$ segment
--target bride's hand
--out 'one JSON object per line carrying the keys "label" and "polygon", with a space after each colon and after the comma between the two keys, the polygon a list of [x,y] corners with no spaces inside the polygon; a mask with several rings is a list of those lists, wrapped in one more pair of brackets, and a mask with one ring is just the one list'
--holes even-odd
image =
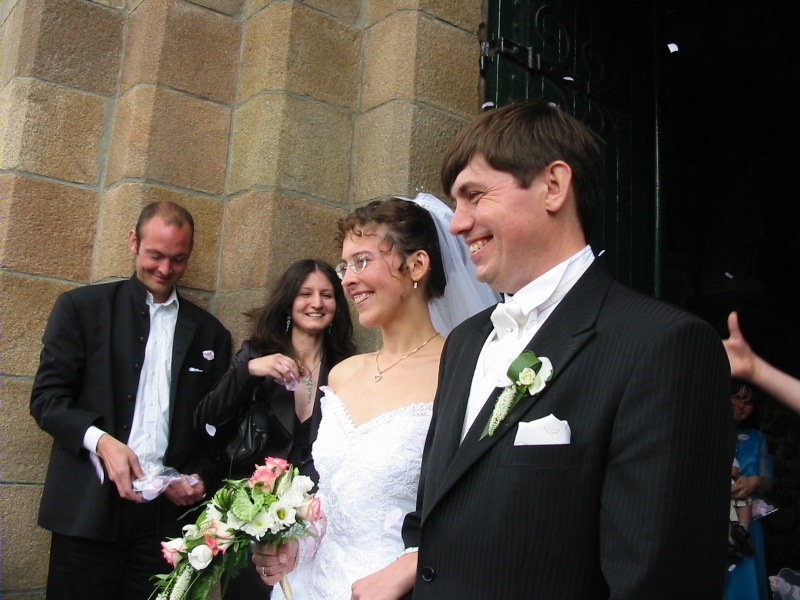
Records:
{"label": "bride's hand", "polygon": [[255,544],[252,559],[258,573],[267,585],[273,586],[280,582],[284,575],[292,571],[296,565],[299,548],[297,541],[291,541],[277,546],[264,544]]}
{"label": "bride's hand", "polygon": [[353,600],[397,600],[410,592],[413,588],[416,575],[417,559],[417,553],[413,552],[402,556],[383,569],[364,578],[354,582],[351,588]]}

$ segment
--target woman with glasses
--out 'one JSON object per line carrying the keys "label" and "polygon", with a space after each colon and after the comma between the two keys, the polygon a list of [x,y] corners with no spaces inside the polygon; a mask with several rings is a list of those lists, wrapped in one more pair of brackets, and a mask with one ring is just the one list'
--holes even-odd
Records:
{"label": "woman with glasses", "polygon": [[[244,342],[224,376],[200,403],[195,414],[195,426],[200,431],[212,434],[216,447],[225,448],[236,431],[243,414],[254,402],[262,402],[267,424],[267,446],[257,458],[233,463],[227,455],[222,460],[221,469],[229,478],[238,479],[252,476],[254,462],[263,462],[265,455],[284,458],[299,468],[316,483],[318,476],[311,457],[311,445],[316,437],[321,417],[319,388],[327,383],[329,371],[339,362],[355,353],[352,339],[353,327],[341,284],[333,268],[325,262],[307,259],[293,263],[281,276],[264,306],[248,313],[254,324],[249,339]],[[227,584],[225,600],[246,600],[269,599],[270,592],[253,569],[247,568]]]}
{"label": "woman with glasses", "polygon": [[[353,583],[387,566],[405,551],[401,531],[405,515],[414,509],[423,447],[430,421],[437,382],[439,361],[447,328],[463,317],[456,310],[467,304],[474,313],[497,302],[490,289],[468,275],[472,268],[464,242],[446,232],[450,210],[433,196],[420,195],[413,201],[397,198],[369,204],[348,216],[338,225],[343,259],[337,269],[347,296],[353,301],[362,326],[381,328],[382,347],[376,352],[351,357],[332,369],[322,402],[323,417],[313,451],[320,478],[320,494],[323,512],[327,517],[322,535],[299,544],[290,543],[276,549],[258,545],[253,559],[266,582],[275,583],[286,571],[296,599],[351,599]],[[411,552],[401,559],[408,575],[407,590],[393,590],[396,597],[412,587],[417,554]],[[437,323],[444,323],[441,333],[435,328],[430,303]],[[272,598],[284,597],[276,586]],[[456,284],[463,279],[467,287]]]}
{"label": "woman with glasses", "polygon": [[[739,505],[746,503],[748,499],[761,496],[772,489],[773,477],[772,461],[764,434],[754,428],[755,421],[752,388],[744,381],[732,379],[731,400],[734,420],[737,426],[737,439],[736,458],[739,468],[739,473],[732,488],[732,499]],[[767,580],[763,539],[760,520],[750,518],[749,523],[749,535],[753,551],[740,559],[731,561],[727,575],[724,600],[767,600]]]}

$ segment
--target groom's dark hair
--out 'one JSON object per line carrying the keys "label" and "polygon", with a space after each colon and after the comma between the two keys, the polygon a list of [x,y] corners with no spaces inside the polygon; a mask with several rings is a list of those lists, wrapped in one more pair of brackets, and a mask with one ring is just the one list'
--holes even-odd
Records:
{"label": "groom's dark hair", "polygon": [[455,140],[445,154],[441,174],[443,190],[449,195],[456,179],[475,155],[482,155],[492,168],[512,174],[521,187],[528,188],[535,177],[554,161],[563,160],[573,169],[572,186],[576,200],[578,216],[585,238],[589,239],[601,200],[604,174],[601,139],[586,126],[551,103],[541,99],[515,103],[484,113],[468,125]]}

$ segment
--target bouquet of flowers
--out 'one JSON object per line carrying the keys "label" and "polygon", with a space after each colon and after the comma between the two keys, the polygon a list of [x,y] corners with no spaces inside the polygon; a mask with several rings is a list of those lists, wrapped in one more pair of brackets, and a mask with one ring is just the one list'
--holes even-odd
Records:
{"label": "bouquet of flowers", "polygon": [[[212,498],[203,504],[203,509],[195,524],[184,526],[184,536],[162,543],[163,554],[174,570],[168,574],[155,576],[159,590],[157,600],[206,600],[212,585],[225,573],[232,577],[249,563],[251,542],[278,544],[312,535],[309,526],[319,520],[321,513],[319,500],[309,493],[313,486],[313,481],[283,459],[267,457],[264,465],[258,466],[250,479],[225,480],[225,485]],[[280,584],[287,598],[293,597],[288,582],[284,577]]]}

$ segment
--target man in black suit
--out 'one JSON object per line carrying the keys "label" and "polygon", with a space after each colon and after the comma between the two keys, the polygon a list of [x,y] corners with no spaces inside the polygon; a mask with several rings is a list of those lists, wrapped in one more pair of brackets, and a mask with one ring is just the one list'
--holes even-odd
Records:
{"label": "man in black suit", "polygon": [[[463,131],[446,154],[442,171],[443,184],[457,204],[450,231],[465,238],[479,279],[506,295],[506,302],[469,319],[450,334],[443,352],[438,390],[423,459],[417,510],[406,518],[403,537],[412,552],[395,564],[412,561],[418,547],[413,599],[662,599],[722,597],[733,447],[729,394],[730,371],[721,342],[709,326],[687,313],[637,293],[612,280],[587,244],[602,192],[602,154],[596,137],[578,121],[544,101],[515,104],[483,114]],[[496,414],[496,428],[487,428],[501,390],[515,382],[505,377],[511,362],[527,349],[553,365],[552,377],[539,392],[526,393],[506,415]]]}
{"label": "man in black suit", "polygon": [[[129,280],[75,289],[61,295],[53,308],[43,338],[43,349],[31,396],[31,412],[40,427],[55,438],[40,507],[39,525],[52,532],[47,594],[49,600],[64,598],[147,599],[154,589],[150,576],[171,570],[161,554],[160,540],[181,534],[180,516],[205,496],[205,482],[217,476],[201,437],[192,427],[195,406],[228,368],[232,337],[216,318],[177,294],[175,286],[186,269],[193,246],[194,223],[188,211],[170,202],[158,202],[145,207],[127,241],[135,257],[135,273]],[[147,467],[167,466],[189,476],[173,483],[156,499],[147,503],[131,486]]]}

